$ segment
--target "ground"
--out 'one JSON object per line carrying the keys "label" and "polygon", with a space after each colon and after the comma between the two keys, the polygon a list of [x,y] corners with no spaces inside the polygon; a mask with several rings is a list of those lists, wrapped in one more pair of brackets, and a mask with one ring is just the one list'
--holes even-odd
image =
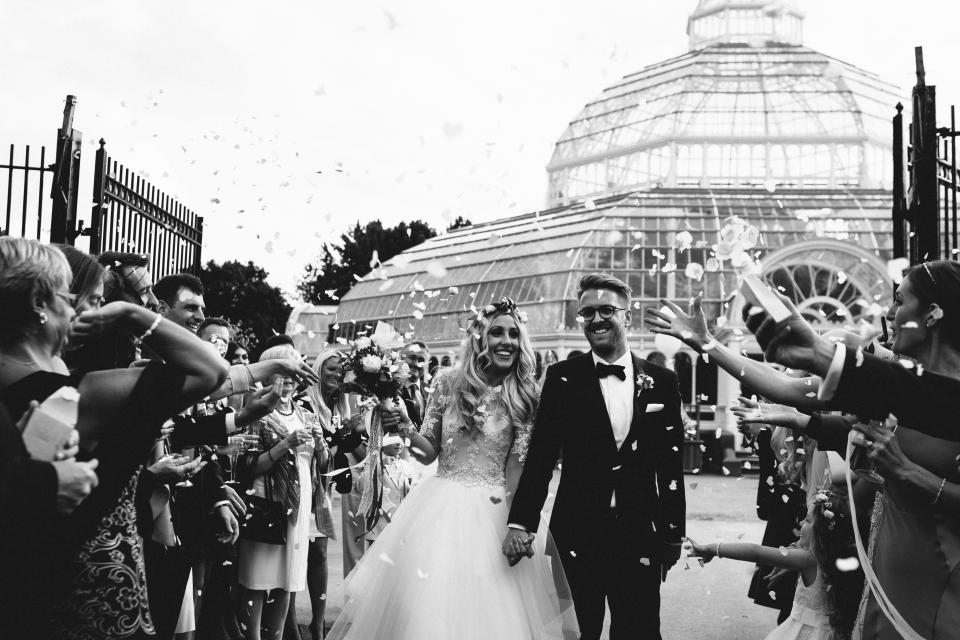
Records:
{"label": "ground", "polygon": [[[683,562],[671,571],[662,589],[662,634],[665,639],[702,640],[730,640],[763,639],[776,625],[777,611],[755,605],[746,595],[753,570],[753,564],[719,559],[702,568],[695,561],[689,562],[689,569],[683,569]],[[757,481],[756,476],[734,477],[688,475],[686,479],[687,513],[687,533],[699,542],[730,541],[736,540],[760,542],[765,524],[756,518],[755,501]],[[328,626],[339,614],[343,599],[342,549],[340,542],[332,542],[328,548],[330,553],[327,616]],[[298,597],[298,620],[305,625],[310,619],[308,598],[305,593]],[[340,503],[337,495],[334,501],[334,521],[340,523]]]}

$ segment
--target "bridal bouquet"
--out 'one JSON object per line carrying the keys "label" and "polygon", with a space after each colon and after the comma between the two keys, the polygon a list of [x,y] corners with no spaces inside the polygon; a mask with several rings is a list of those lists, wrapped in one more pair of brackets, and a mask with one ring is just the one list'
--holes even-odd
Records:
{"label": "bridal bouquet", "polygon": [[405,380],[410,376],[410,367],[397,351],[385,351],[369,338],[361,338],[356,341],[354,350],[345,361],[343,383],[340,388],[340,393],[356,393],[364,399],[375,399],[379,402],[396,397]]}

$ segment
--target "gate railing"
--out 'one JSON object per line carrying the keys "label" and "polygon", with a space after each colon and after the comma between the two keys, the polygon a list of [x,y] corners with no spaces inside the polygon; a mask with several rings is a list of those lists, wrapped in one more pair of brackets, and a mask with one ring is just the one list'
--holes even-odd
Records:
{"label": "gate railing", "polygon": [[[39,164],[31,164],[31,146],[26,146],[21,164],[15,145],[10,146],[8,163],[0,164],[0,208],[0,235],[30,236],[40,240],[73,245],[79,236],[88,236],[90,240],[89,252],[93,254],[109,251],[148,253],[151,259],[151,269],[155,278],[178,272],[200,273],[201,261],[203,218],[141,177],[108,156],[102,138],[95,159],[92,211],[88,228],[77,216],[82,133],[73,128],[76,98],[69,94],[65,102],[62,125],[58,131],[55,161],[48,166],[45,147],[40,148]],[[50,192],[45,192],[46,173],[50,174]],[[46,202],[47,197],[52,199],[49,207]]]}
{"label": "gate railing", "polygon": [[[31,147],[27,145],[23,154],[22,164],[17,164],[15,147],[12,143],[9,148],[9,158],[7,164],[0,164],[0,171],[6,171],[6,180],[1,181],[6,191],[4,199],[5,205],[3,224],[0,228],[0,235],[41,238],[44,227],[44,205],[48,195],[44,190],[45,174],[54,172],[54,165],[46,165],[46,147],[40,147],[39,165],[31,165]],[[18,206],[14,207],[14,194],[18,194]],[[32,196],[36,191],[36,201]],[[49,225],[49,211],[47,221]]]}
{"label": "gate railing", "polygon": [[202,233],[203,219],[192,211],[110,157],[105,150],[105,141],[101,139],[95,162],[93,205],[91,216],[91,253],[114,251],[148,253],[151,257],[151,270],[156,279],[172,273],[187,272],[198,274],[201,266]]}

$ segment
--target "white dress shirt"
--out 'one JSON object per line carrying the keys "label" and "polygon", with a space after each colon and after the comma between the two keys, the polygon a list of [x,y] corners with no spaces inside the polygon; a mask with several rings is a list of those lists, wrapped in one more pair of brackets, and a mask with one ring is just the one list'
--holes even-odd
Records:
{"label": "white dress shirt", "polygon": [[613,375],[609,375],[599,380],[604,400],[618,450],[621,448],[628,435],[633,418],[634,402],[634,369],[631,355],[629,351],[618,360],[608,363],[595,353],[592,353],[595,365],[599,363],[624,366],[625,377],[623,381]]}

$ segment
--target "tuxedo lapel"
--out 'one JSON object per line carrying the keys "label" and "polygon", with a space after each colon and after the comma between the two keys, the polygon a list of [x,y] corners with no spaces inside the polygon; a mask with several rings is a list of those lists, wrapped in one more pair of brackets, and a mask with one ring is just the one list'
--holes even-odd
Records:
{"label": "tuxedo lapel", "polygon": [[600,432],[599,436],[604,439],[614,454],[617,450],[616,441],[608,412],[592,355],[589,351],[584,358],[584,364],[581,370],[582,381],[586,390],[586,412],[588,424],[593,423]]}

